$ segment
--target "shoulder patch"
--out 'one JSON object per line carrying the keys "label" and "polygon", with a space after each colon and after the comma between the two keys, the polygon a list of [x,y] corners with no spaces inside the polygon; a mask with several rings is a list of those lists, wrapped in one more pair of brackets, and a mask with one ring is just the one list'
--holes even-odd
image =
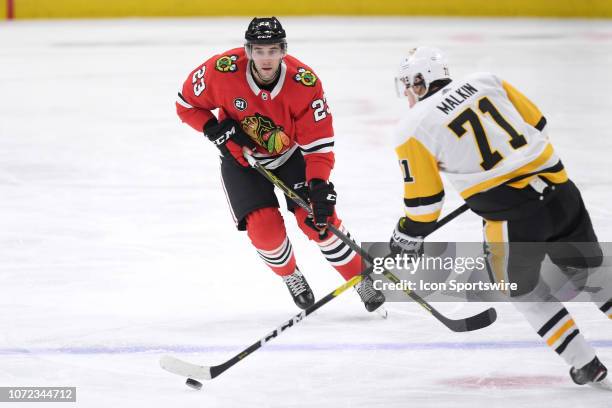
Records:
{"label": "shoulder patch", "polygon": [[215,68],[217,71],[225,73],[230,72],[236,72],[238,69],[236,62],[239,57],[236,55],[224,55],[216,60],[215,64]]}
{"label": "shoulder patch", "polygon": [[305,86],[311,87],[315,86],[316,83],[318,79],[316,75],[312,72],[309,70],[304,69],[306,68],[299,67],[297,71],[298,71],[294,78],[295,81],[300,83]]}

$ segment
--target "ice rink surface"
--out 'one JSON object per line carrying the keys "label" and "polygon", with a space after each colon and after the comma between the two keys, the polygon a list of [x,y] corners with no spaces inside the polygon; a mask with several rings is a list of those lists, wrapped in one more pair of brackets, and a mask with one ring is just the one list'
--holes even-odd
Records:
{"label": "ice rink surface", "polygon": [[[388,304],[389,320],[366,314],[352,290],[196,392],[186,388],[180,378],[159,369],[158,357],[166,352],[202,364],[219,364],[297,312],[281,280],[267,269],[251,247],[245,234],[236,232],[221,189],[216,151],[207,140],[179,121],[174,110],[175,95],[188,73],[211,55],[241,45],[248,18],[216,19],[23,22],[0,23],[0,386],[77,386],[78,407],[513,407],[600,408],[612,406],[612,394],[571,384],[564,361],[550,351],[511,305],[496,304],[500,319],[491,327],[477,332],[457,334],[450,332],[413,303]],[[386,241],[402,209],[401,181],[389,135],[407,101],[395,98],[393,79],[400,56],[414,45],[436,45],[446,50],[455,78],[476,71],[493,71],[526,93],[545,113],[553,142],[571,177],[581,189],[601,241],[612,240],[611,200],[612,22],[606,21],[415,19],[283,19],[291,53],[313,67],[323,81],[335,122],[337,164],[332,178],[339,194],[338,212],[357,239]],[[285,219],[298,262],[319,298],[339,285],[342,279],[298,230],[290,215]],[[590,304],[569,304],[583,333],[598,348],[600,359],[612,367],[612,324]],[[481,226],[478,216],[465,214],[432,236],[431,240],[481,240]],[[454,317],[466,316],[489,305],[438,304],[439,309]],[[446,211],[461,204],[458,195],[448,188]]]}

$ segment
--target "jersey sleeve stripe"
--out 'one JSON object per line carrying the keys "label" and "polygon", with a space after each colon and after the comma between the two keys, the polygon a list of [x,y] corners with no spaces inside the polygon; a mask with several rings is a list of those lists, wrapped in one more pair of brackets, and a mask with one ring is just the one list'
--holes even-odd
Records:
{"label": "jersey sleeve stripe", "polygon": [[406,207],[415,207],[428,205],[437,203],[443,201],[445,194],[443,190],[439,193],[431,196],[414,198],[404,198],[404,203]]}
{"label": "jersey sleeve stripe", "polygon": [[300,147],[300,149],[304,152],[313,152],[320,149],[331,146],[334,146],[334,142],[333,141],[331,142],[325,143],[317,145],[313,147],[308,148]]}
{"label": "jersey sleeve stripe", "polygon": [[180,92],[178,93],[178,97],[176,101],[178,104],[188,109],[192,109],[194,107],[186,101]]}
{"label": "jersey sleeve stripe", "polygon": [[443,204],[443,200],[433,204],[428,205],[414,206],[405,206],[405,213],[412,215],[421,215],[430,214],[435,212],[439,212],[442,208]]}
{"label": "jersey sleeve stripe", "polygon": [[545,117],[543,115],[540,120],[538,122],[534,127],[540,131],[543,131],[547,123],[547,121]]}
{"label": "jersey sleeve stripe", "polygon": [[299,145],[303,152],[304,151],[311,151],[316,150],[317,146],[330,144],[333,145],[334,139],[333,135],[332,137],[322,138],[316,140],[310,143],[303,145],[301,144]]}
{"label": "jersey sleeve stripe", "polygon": [[307,149],[301,148],[302,153],[305,155],[315,153],[325,153],[333,151],[334,142],[330,142],[330,143],[323,144]]}

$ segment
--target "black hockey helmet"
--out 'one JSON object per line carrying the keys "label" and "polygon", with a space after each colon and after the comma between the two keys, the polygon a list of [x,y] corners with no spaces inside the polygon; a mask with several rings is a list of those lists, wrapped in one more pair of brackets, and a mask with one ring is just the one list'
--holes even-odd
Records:
{"label": "black hockey helmet", "polygon": [[281,24],[276,17],[274,17],[255,18],[251,21],[245,33],[246,44],[275,44],[279,43],[286,44],[286,34]]}

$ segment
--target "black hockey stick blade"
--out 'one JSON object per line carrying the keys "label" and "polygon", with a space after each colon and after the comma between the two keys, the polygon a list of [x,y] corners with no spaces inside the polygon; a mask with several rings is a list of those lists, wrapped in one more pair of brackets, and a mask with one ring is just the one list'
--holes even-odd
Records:
{"label": "black hockey stick blade", "polygon": [[363,279],[363,275],[356,275],[337,288],[320,299],[308,308],[302,311],[285,322],[248,347],[221,364],[213,366],[202,365],[191,363],[169,355],[165,355],[161,357],[159,362],[161,367],[168,372],[184,377],[199,380],[212,380],[248,356],[252,354],[261,348],[273,339],[281,335],[286,330],[296,325],[308,316],[346,291],[357,284]]}
{"label": "black hockey stick blade", "polygon": [[476,315],[471,316],[463,319],[450,319],[441,315],[436,316],[446,327],[455,332],[466,332],[478,330],[489,326],[496,321],[497,317],[496,309],[490,308]]}

